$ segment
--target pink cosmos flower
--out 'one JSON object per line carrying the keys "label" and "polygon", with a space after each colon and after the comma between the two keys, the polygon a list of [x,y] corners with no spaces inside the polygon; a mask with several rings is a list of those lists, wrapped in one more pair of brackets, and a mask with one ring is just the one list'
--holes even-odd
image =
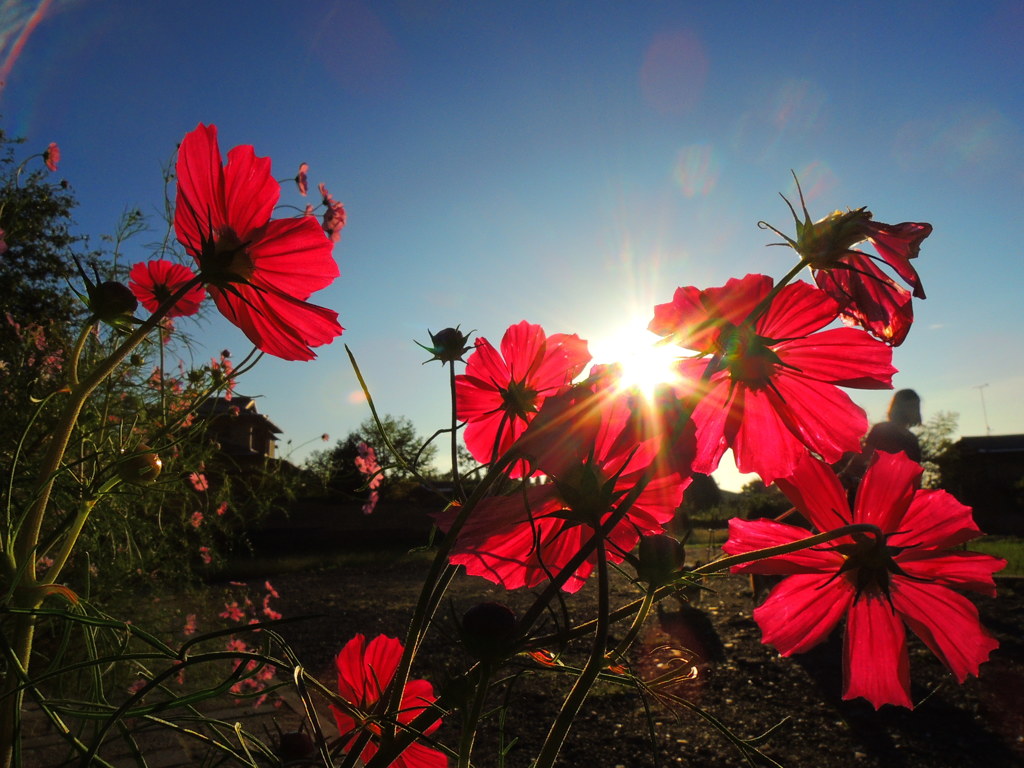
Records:
{"label": "pink cosmos flower", "polygon": [[[816,283],[838,302],[842,319],[849,324],[862,326],[877,337],[894,346],[898,346],[905,340],[913,321],[912,294],[883,272],[873,257],[858,250],[850,250],[836,258],[828,267],[816,268],[812,263],[812,272]],[[918,257],[921,242],[932,232],[931,224],[907,222],[895,225],[888,225],[865,219],[860,224],[859,231],[875,248],[883,262],[893,268],[899,276],[912,287],[914,298],[925,299],[919,276],[909,260]]]}
{"label": "pink cosmos flower", "polygon": [[194,529],[198,529],[202,525],[204,518],[203,512],[197,511],[192,514],[190,519],[190,523]]}
{"label": "pink cosmos flower", "polygon": [[326,208],[323,221],[323,229],[332,242],[340,241],[341,231],[347,222],[347,215],[343,204],[335,200],[322,182],[318,187],[323,199],[323,203]]}
{"label": "pink cosmos flower", "polygon": [[[457,418],[466,423],[464,439],[469,452],[479,463],[489,463],[504,454],[530,423],[546,398],[565,389],[590,361],[587,343],[576,335],[558,334],[546,336],[542,327],[523,321],[508,328],[502,338],[500,355],[485,338],[479,338],[468,360],[465,373],[456,376]],[[526,466],[518,461],[509,472],[511,477],[522,477]]]}
{"label": "pink cosmos flower", "polygon": [[[919,277],[910,260],[918,257],[921,243],[932,233],[932,226],[926,223],[908,222],[892,225],[873,221],[871,212],[864,207],[844,212],[837,211],[815,222],[811,220],[800,191],[803,222],[790,204],[798,235],[795,241],[771,227],[808,262],[816,283],[838,303],[842,319],[848,324],[861,326],[886,343],[897,346],[905,339],[913,320],[911,293],[882,270],[877,262],[887,265],[912,289],[914,298],[925,299],[925,294]],[[866,240],[878,251],[875,257],[856,248]]]}
{"label": "pink cosmos flower", "polygon": [[188,479],[193,488],[198,492],[203,492],[208,490],[209,484],[205,474],[201,473],[193,472],[189,474]]}
{"label": "pink cosmos flower", "polygon": [[[186,266],[165,260],[135,263],[129,274],[129,288],[142,305],[150,312],[154,312],[184,286],[195,278],[195,273]],[[198,312],[205,297],[205,290],[201,284],[196,284],[170,308],[165,317],[189,316]]]}
{"label": "pink cosmos flower", "polygon": [[367,487],[371,489],[375,489],[379,488],[383,480],[383,476],[382,469],[378,462],[375,449],[364,441],[360,441],[357,445],[357,455],[354,461],[355,466],[362,476],[368,479]]}
{"label": "pink cosmos flower", "polygon": [[182,630],[184,635],[192,635],[197,631],[196,614],[188,614],[186,617],[186,622]]}
{"label": "pink cosmos flower", "polygon": [[232,621],[239,622],[245,620],[246,616],[245,611],[238,605],[237,601],[233,601],[233,602],[225,604],[225,610],[218,615],[221,617]]}
{"label": "pink cosmos flower", "polygon": [[[468,574],[480,576],[509,589],[537,586],[563,569],[641,480],[647,483],[606,539],[606,555],[609,562],[621,562],[644,534],[663,532],[663,525],[673,518],[689,480],[687,444],[692,457],[693,427],[684,419],[682,424],[636,416],[638,400],[618,391],[614,372],[597,371],[589,381],[548,398],[514,449],[523,452],[530,466],[547,475],[553,482],[482,501],[460,530],[449,562],[465,566]],[[578,592],[598,561],[594,551],[562,586],[566,592]],[[454,506],[435,516],[438,526],[447,532],[460,511]],[[663,449],[670,445],[676,456],[668,462]]]}
{"label": "pink cosmos flower", "polygon": [[199,549],[200,558],[204,564],[208,565],[212,562],[212,558],[209,547],[205,546],[200,546]]}
{"label": "pink cosmos flower", "polygon": [[225,501],[220,503],[216,509],[216,515],[220,516],[224,515],[228,510],[228,503]]}
{"label": "pink cosmos flower", "polygon": [[829,462],[835,462],[847,451],[857,452],[868,427],[866,415],[838,386],[872,389],[892,388],[892,350],[862,330],[850,328],[822,329],[837,318],[838,306],[826,293],[805,282],[794,282],[782,288],[758,318],[750,316],[773,290],[773,279],[759,274],[731,280],[723,287],[700,290],[694,287],[678,288],[672,302],[657,306],[649,329],[701,355],[680,361],[680,371],[704,392],[692,415],[697,427],[698,450],[692,470],[711,474],[727,447],[733,449],[740,472],[757,472],[766,483],[791,473],[808,448]]}
{"label": "pink cosmos flower", "polygon": [[369,495],[366,502],[362,505],[361,510],[362,514],[369,515],[373,513],[376,506],[379,502],[380,495],[378,490],[372,490]]}
{"label": "pink cosmos flower", "polygon": [[271,594],[264,595],[262,611],[266,617],[273,620],[277,620],[282,618],[282,614],[274,609],[270,606]]}
{"label": "pink cosmos flower", "polygon": [[281,191],[271,175],[269,158],[257,158],[252,147],[244,144],[229,151],[227,165],[222,165],[215,127],[201,124],[180,143],[177,165],[177,192],[174,224],[177,237],[196,261],[218,309],[262,351],[287,360],[309,360],[315,357],[312,347],[329,343],[344,330],[337,322],[337,313],[306,302],[311,294],[329,285],[340,274],[332,255],[332,244],[312,221],[305,217],[272,221],[270,217]]}
{"label": "pink cosmos flower", "polygon": [[[338,674],[338,691],[341,697],[354,707],[367,715],[382,714],[377,705],[396,671],[404,649],[403,644],[397,639],[380,635],[367,643],[364,635],[358,634],[341,649],[336,659]],[[357,720],[341,709],[330,705],[342,739],[346,741],[346,749],[350,748],[362,729],[369,729],[373,735],[364,748],[360,756],[362,763],[368,762],[378,751],[377,740],[381,732],[380,727],[372,720]],[[399,712],[395,716],[400,724],[408,724],[436,699],[432,686],[427,680],[417,679],[408,681],[402,694]],[[415,740],[391,763],[398,768],[444,768],[447,764],[446,754]],[[429,735],[441,725],[439,719],[423,731]]]}
{"label": "pink cosmos flower", "polygon": [[[972,519],[971,510],[944,491],[916,489],[922,468],[903,454],[877,453],[860,486],[852,513],[841,483],[827,465],[806,455],[793,475],[776,483],[817,531],[828,531],[850,523],[874,524],[885,534],[879,541],[869,534],[854,534],[828,544],[738,566],[736,572],[788,575],[754,613],[766,643],[774,645],[783,656],[803,652],[822,642],[845,615],[844,658],[844,699],[865,697],[877,710],[883,703],[911,707],[905,623],[962,683],[999,644],[980,624],[976,607],[951,587],[995,595],[993,573],[1007,564],[1001,559],[960,549],[958,545],[982,535]],[[769,520],[747,521],[730,519],[730,537],[723,549],[730,555],[798,541],[811,533],[805,529]]]}
{"label": "pink cosmos flower", "polygon": [[308,178],[307,174],[309,165],[304,162],[300,164],[295,180],[299,192],[302,196],[306,196],[308,192]]}
{"label": "pink cosmos flower", "polygon": [[51,142],[43,153],[43,160],[46,166],[51,172],[55,172],[58,170],[58,166],[61,156],[60,148],[56,142]]}

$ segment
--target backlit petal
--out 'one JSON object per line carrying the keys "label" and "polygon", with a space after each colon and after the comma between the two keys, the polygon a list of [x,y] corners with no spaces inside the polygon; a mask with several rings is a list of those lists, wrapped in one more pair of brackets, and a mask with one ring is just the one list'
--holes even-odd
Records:
{"label": "backlit petal", "polygon": [[883,595],[863,593],[849,611],[844,642],[844,699],[865,698],[878,710],[884,703],[913,708],[909,693],[909,659],[904,628],[899,616]]}
{"label": "backlit petal", "polygon": [[280,196],[280,187],[271,174],[271,159],[257,157],[252,146],[241,144],[228,152],[228,161],[224,168],[224,188],[227,222],[242,243],[248,243],[252,232],[267,223]]}
{"label": "backlit petal", "polygon": [[830,466],[806,453],[800,460],[793,474],[786,478],[778,478],[775,483],[779,488],[819,533],[838,528],[851,522],[852,518],[846,491]]}
{"label": "backlit petal", "polygon": [[[903,453],[892,454],[876,450],[874,459],[858,489],[854,512],[854,522],[874,524],[886,533],[908,530],[903,520],[917,489],[917,482],[923,470]],[[923,543],[918,539],[914,543],[919,546]]]}
{"label": "backlit petal", "polygon": [[824,641],[846,612],[852,602],[854,593],[852,586],[845,579],[832,579],[822,574],[801,574],[788,577],[773,589],[767,600],[754,611],[754,617],[762,630],[764,643],[771,644],[784,656],[805,651]]}
{"label": "backlit petal", "polygon": [[963,682],[968,674],[977,676],[979,667],[999,645],[998,641],[982,627],[979,621],[977,608],[965,597],[938,585],[917,583],[904,578],[895,577],[892,594],[893,603],[909,626],[953,673],[959,682]]}
{"label": "backlit petal", "polygon": [[890,537],[890,544],[905,546],[914,546],[932,549],[948,549],[979,537],[983,534],[974,521],[971,508],[962,504],[948,492],[940,490],[921,490],[916,493],[899,525],[900,529]]}
{"label": "backlit petal", "polygon": [[912,548],[899,553],[895,558],[896,563],[910,577],[950,587],[975,591],[994,597],[996,592],[993,574],[1006,567],[1006,561],[986,554],[964,551],[940,551]]}
{"label": "backlit petal", "polygon": [[[730,555],[744,554],[755,550],[784,545],[807,538],[810,534],[807,529],[764,519],[749,521],[733,518],[729,522],[729,538],[723,546],[723,552]],[[831,575],[837,571],[842,564],[842,557],[835,552],[822,547],[803,549],[733,567],[732,572],[772,574],[822,573]]]}

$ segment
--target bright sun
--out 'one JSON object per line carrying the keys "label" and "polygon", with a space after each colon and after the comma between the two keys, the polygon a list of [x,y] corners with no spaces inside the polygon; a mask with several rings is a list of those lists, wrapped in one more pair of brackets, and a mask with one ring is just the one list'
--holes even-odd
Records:
{"label": "bright sun", "polygon": [[658,345],[659,337],[644,328],[641,324],[624,326],[618,331],[597,341],[592,341],[589,346],[595,362],[604,363],[620,363],[622,367],[622,384],[627,387],[635,386],[646,395],[651,396],[658,384],[679,382],[674,363],[686,353],[674,344]]}

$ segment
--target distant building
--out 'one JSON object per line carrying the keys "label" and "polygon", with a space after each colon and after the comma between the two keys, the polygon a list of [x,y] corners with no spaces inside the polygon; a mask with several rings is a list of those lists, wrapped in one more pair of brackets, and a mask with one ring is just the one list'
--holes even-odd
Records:
{"label": "distant building", "polygon": [[963,437],[953,447],[949,454],[941,460],[942,486],[952,493],[963,503],[973,507],[976,523],[985,533],[1024,535],[1024,434],[991,436]]}
{"label": "distant building", "polygon": [[237,394],[228,399],[223,397],[211,398],[200,405],[197,411],[199,416],[207,422],[210,435],[217,441],[223,454],[237,461],[245,462],[260,459],[275,459],[277,436],[283,431],[257,410],[255,399]]}

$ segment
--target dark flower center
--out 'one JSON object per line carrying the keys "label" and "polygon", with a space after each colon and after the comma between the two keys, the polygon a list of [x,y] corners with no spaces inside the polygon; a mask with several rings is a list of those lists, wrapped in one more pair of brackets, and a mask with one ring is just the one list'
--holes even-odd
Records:
{"label": "dark flower center", "polygon": [[596,528],[614,505],[616,498],[614,484],[599,467],[592,463],[574,465],[554,479],[557,488],[565,507],[556,515],[577,523],[585,524]]}
{"label": "dark flower center", "polygon": [[157,303],[161,305],[165,303],[172,295],[166,284],[162,283],[155,283],[152,290]]}
{"label": "dark flower center", "polygon": [[844,557],[844,562],[836,575],[847,574],[856,589],[856,600],[865,590],[874,595],[882,594],[888,599],[890,595],[890,581],[893,574],[907,576],[893,558],[906,547],[891,546],[886,543],[886,536],[875,536],[857,532],[853,536],[854,542],[836,545],[833,549]]}
{"label": "dark flower center", "polygon": [[528,414],[537,411],[536,403],[537,391],[527,386],[525,381],[518,382],[512,381],[506,389],[499,389],[503,403],[503,410],[510,415],[525,420]]}
{"label": "dark flower center", "polygon": [[752,386],[764,386],[768,384],[780,360],[774,351],[768,346],[769,340],[758,335],[752,325],[746,324],[738,326],[726,323],[722,329],[715,344],[715,353],[722,358],[722,367],[728,370],[731,378]]}
{"label": "dark flower center", "polygon": [[245,246],[231,228],[224,228],[214,233],[212,241],[204,244],[203,253],[199,260],[205,279],[213,283],[249,283],[254,271],[254,266]]}

